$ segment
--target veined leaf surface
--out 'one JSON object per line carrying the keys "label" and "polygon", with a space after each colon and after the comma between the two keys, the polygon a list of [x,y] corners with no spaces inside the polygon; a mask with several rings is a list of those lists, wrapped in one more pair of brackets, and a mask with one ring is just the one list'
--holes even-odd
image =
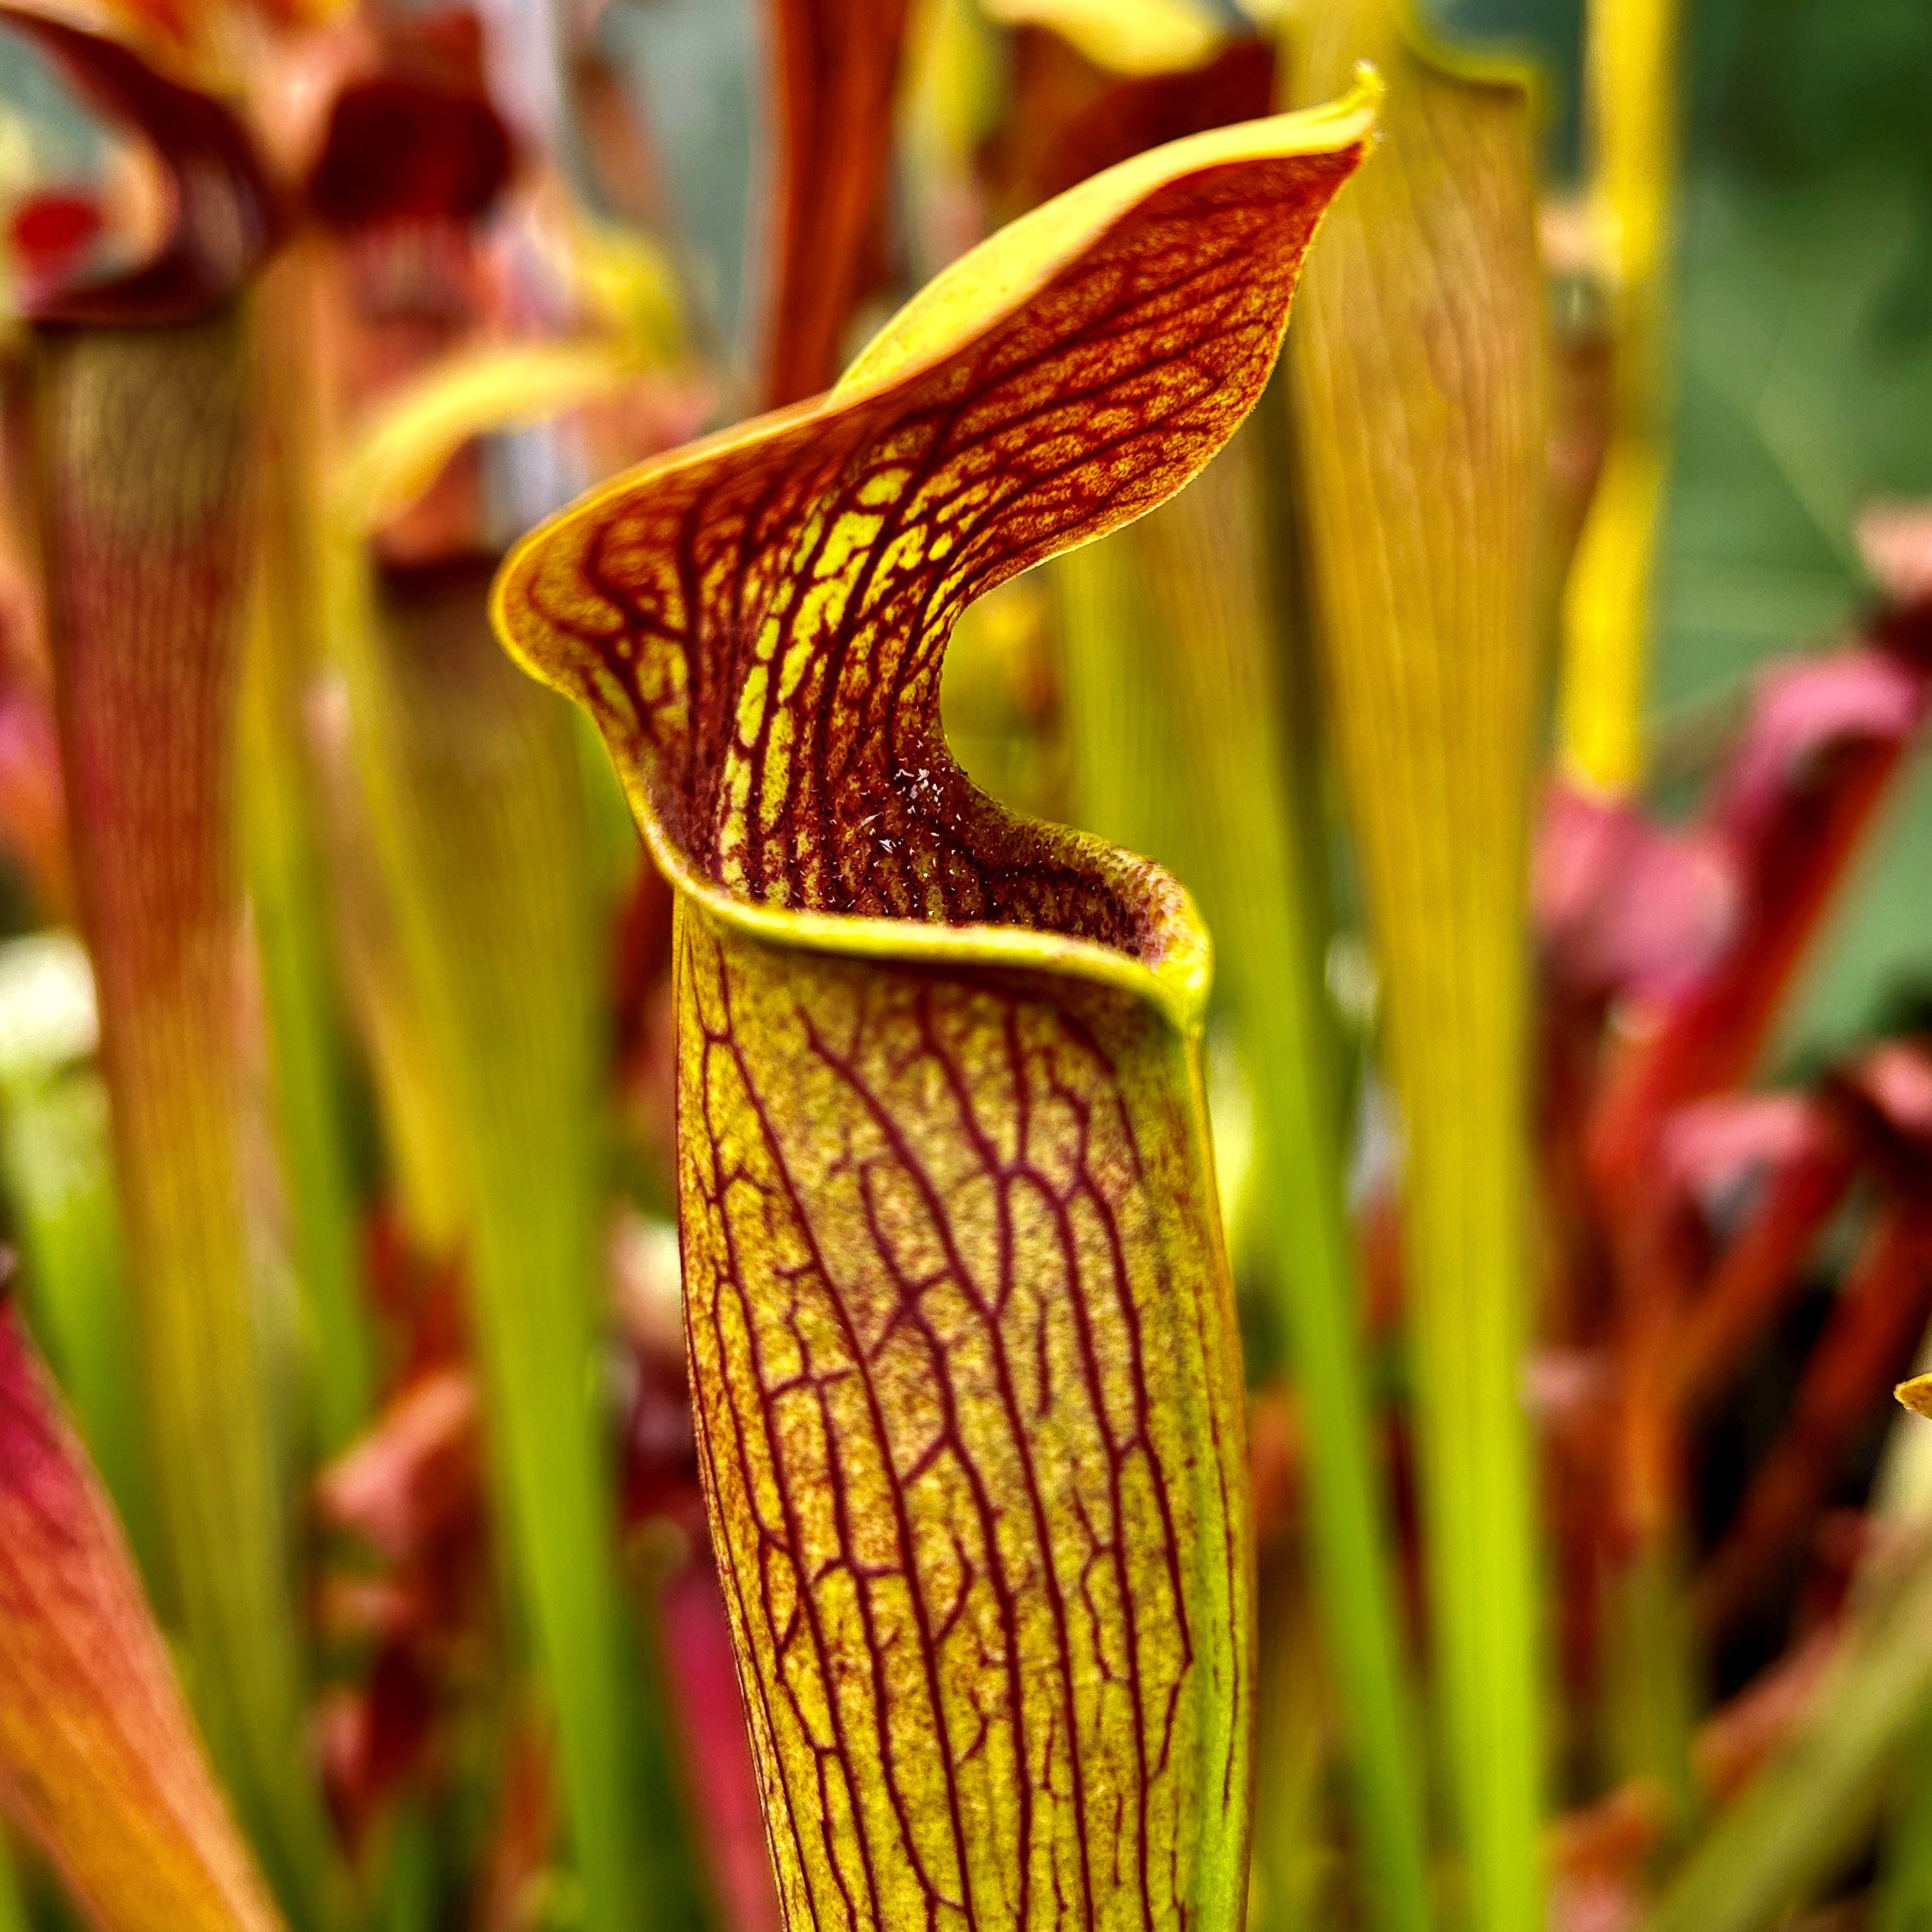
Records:
{"label": "veined leaf surface", "polygon": [[498,623],[514,654],[591,710],[610,744],[648,839],[679,890],[680,1176],[687,1316],[700,1444],[782,1894],[792,1926],[1238,1925],[1246,1884],[1253,1588],[1239,1353],[1208,1166],[1197,1049],[1208,946],[1184,892],[1156,866],[1073,833],[1016,820],[972,788],[946,751],[938,713],[940,661],[953,620],[970,600],[1051,554],[1113,529],[1172,494],[1212,456],[1256,399],[1276,353],[1296,272],[1322,211],[1363,154],[1372,114],[1360,95],[1334,109],[1217,131],[1143,156],[1052,202],[961,261],[900,314],[828,397],[693,446],[602,490],[525,542],[498,580]]}

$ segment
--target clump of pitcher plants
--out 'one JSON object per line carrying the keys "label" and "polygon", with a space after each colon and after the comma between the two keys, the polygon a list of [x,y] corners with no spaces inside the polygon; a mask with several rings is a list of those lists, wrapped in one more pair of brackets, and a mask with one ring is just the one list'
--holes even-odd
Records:
{"label": "clump of pitcher plants", "polygon": [[1580,179],[1558,191],[1525,64],[1438,35],[1403,0],[762,0],[754,38],[648,4],[20,0],[0,6],[0,1932],[478,1932],[1258,1931],[1694,1932],[1918,1925],[1932,1910],[1932,1441],[1921,1358],[1932,1313],[1932,1046],[1909,988],[1853,1041],[1793,1054],[1782,1029],[1862,864],[1906,804],[1932,692],[1932,510],[1880,504],[1835,537],[1868,580],[1838,631],[1760,664],[1728,710],[1659,735],[1647,700],[1669,530],[1682,46],[1669,0],[1586,8]]}

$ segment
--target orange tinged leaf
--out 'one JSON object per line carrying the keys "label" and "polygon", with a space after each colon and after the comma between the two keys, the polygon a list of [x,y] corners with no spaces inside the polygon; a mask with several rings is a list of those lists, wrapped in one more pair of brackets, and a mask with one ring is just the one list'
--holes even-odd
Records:
{"label": "orange tinged leaf", "polygon": [[112,1510],[10,1306],[0,1303],[0,1808],[42,1847],[102,1932],[270,1932],[279,1924],[207,1766]]}
{"label": "orange tinged leaf", "polygon": [[86,34],[122,44],[150,65],[200,86],[212,88],[220,85],[239,24],[251,19],[284,28],[316,23],[344,10],[344,0],[16,0],[5,10],[11,14],[34,16]]}
{"label": "orange tinged leaf", "polygon": [[1276,356],[1298,268],[1324,208],[1361,157],[1372,116],[1360,97],[1336,109],[1216,131],[1127,162],[1002,232],[916,298],[826,398],[702,442],[609,485],[526,541],[498,580],[499,628],[524,664],[586,704],[609,740],[648,840],[678,891],[679,1167],[687,1315],[701,1456],[788,1922],[876,1926],[1238,1925],[1246,1886],[1253,1587],[1240,1358],[1205,1139],[1198,1051],[1208,941],[1183,891],[1158,868],[1076,834],[1016,820],[972,788],[947,753],[938,713],[942,653],[960,610],[1022,568],[1153,508],[1202,468],[1254,401]]}
{"label": "orange tinged leaf", "polygon": [[197,10],[191,0],[22,0],[8,10],[11,14],[35,16],[85,34],[125,44],[160,60],[182,58],[193,49]]}

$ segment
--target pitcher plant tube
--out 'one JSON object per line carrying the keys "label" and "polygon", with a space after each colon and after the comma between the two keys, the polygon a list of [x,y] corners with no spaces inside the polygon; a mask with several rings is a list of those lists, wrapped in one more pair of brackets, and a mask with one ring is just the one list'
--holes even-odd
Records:
{"label": "pitcher plant tube", "polygon": [[973,789],[946,750],[938,709],[943,651],[961,609],[1022,569],[1154,508],[1202,469],[1254,403],[1277,354],[1298,268],[1326,206],[1364,155],[1374,116],[1369,85],[1336,106],[1196,136],[1125,163],[1010,226],[928,286],[825,397],[696,444],[597,491],[513,551],[496,586],[498,628],[516,657],[588,707],[608,740],[653,854],[677,889],[678,1168],[688,1341],[709,1504],[789,1924],[1238,1926],[1246,1888],[1254,1646],[1241,1366],[1206,1137],[1198,1048],[1209,944],[1185,892],[1159,868],[1076,833],[1016,820]]}
{"label": "pitcher plant tube", "polygon": [[892,153],[893,110],[908,0],[767,0],[776,123],[781,149],[764,366],[766,406],[790,404],[823,388],[837,373],[845,328],[860,297],[868,262],[876,256]]}
{"label": "pitcher plant tube", "polygon": [[3,17],[47,44],[110,116],[146,142],[172,180],[173,224],[157,254],[114,282],[43,291],[37,303],[40,490],[47,608],[80,896],[96,977],[130,1262],[141,1318],[148,1414],[172,1586],[192,1664],[192,1691],[218,1765],[284,1904],[303,1924],[320,1922],[330,1862],[325,1821],[305,1770],[303,1665],[286,1563],[290,1548],[242,1190],[242,891],[235,854],[235,720],[254,553],[256,422],[249,286],[274,238],[274,198],[254,146],[197,40],[165,10],[124,9],[98,34],[14,6]]}

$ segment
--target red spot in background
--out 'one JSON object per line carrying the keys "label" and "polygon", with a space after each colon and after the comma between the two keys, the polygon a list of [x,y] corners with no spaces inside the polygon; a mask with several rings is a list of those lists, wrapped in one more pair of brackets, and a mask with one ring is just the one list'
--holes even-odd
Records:
{"label": "red spot in background", "polygon": [[686,1759],[711,1872],[728,1923],[740,1932],[779,1932],[783,1923],[767,1846],[724,1601],[716,1573],[708,1562],[689,1564],[666,1584],[661,1603],[662,1642],[686,1742]]}
{"label": "red spot in background", "polygon": [[37,278],[56,277],[70,267],[92,247],[105,229],[105,220],[98,202],[89,194],[74,189],[50,190],[29,197],[16,206],[9,223],[9,242],[14,256],[30,274]]}

